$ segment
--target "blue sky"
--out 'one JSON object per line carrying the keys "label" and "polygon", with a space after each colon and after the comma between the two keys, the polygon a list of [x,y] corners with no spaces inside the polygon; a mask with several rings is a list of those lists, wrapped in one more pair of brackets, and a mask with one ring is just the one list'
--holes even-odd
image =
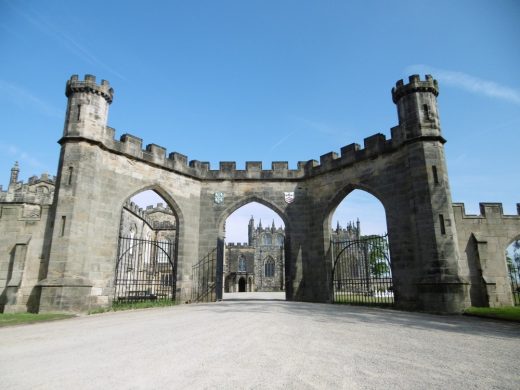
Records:
{"label": "blue sky", "polygon": [[[519,195],[518,133],[520,129],[520,2],[516,1],[260,1],[14,1],[0,0],[0,183],[6,186],[13,161],[20,161],[22,179],[45,171],[56,173],[66,100],[63,87],[70,75],[89,73],[110,81],[116,92],[108,120],[119,136],[127,132],[185,155],[192,159],[208,161],[217,169],[220,160],[236,161],[240,170],[246,160],[262,160],[266,169],[272,161],[287,160],[292,168],[301,160],[309,160],[353,142],[362,144],[364,138],[380,131],[390,137],[390,128],[397,124],[397,114],[389,91],[396,81],[414,73],[431,73],[440,83],[439,105],[453,200],[466,203],[467,212],[478,213],[478,201],[503,202],[506,213],[515,213]],[[355,219],[357,215],[346,215],[343,219]]]}

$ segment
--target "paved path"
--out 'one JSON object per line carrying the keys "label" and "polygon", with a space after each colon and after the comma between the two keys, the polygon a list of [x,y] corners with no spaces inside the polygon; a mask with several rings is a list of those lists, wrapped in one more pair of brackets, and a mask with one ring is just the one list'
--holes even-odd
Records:
{"label": "paved path", "polygon": [[334,305],[301,303],[262,299],[267,296],[253,296],[254,300],[242,300],[230,294],[224,302],[101,314],[48,323],[0,328],[0,389],[339,389],[519,389],[520,385],[518,359],[520,348],[520,326],[516,324],[462,317],[438,316],[379,309]]}

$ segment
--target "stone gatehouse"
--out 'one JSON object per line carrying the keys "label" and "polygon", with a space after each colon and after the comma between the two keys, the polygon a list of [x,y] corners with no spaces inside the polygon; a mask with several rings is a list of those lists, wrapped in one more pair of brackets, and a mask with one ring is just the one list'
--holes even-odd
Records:
{"label": "stone gatehouse", "polygon": [[[342,147],[340,154],[329,152],[314,160],[299,162],[296,169],[289,169],[286,161],[273,162],[269,169],[264,169],[261,162],[247,161],[244,169],[237,169],[236,162],[221,162],[217,169],[177,152],[167,153],[165,148],[155,144],[143,145],[141,138],[126,133],[115,140],[115,130],[107,125],[108,110],[115,93],[107,81],[96,82],[95,76],[88,75],[82,80],[72,75],[66,86],[67,105],[57,175],[29,179],[28,183],[18,182],[18,166],[13,169],[8,189],[0,193],[0,303],[3,311],[81,311],[110,305],[115,297],[115,275],[122,212],[130,198],[143,190],[154,190],[164,199],[175,221],[174,239],[175,299],[184,302],[192,299],[194,288],[203,285],[217,293],[204,295],[207,300],[217,300],[222,291],[224,225],[227,217],[241,206],[254,201],[269,207],[281,217],[285,226],[284,257],[284,289],[288,300],[319,302],[331,302],[332,286],[330,242],[332,214],[343,198],[357,188],[375,196],[383,204],[386,214],[396,306],[407,309],[448,312],[459,312],[471,303],[495,306],[512,304],[512,299],[504,253],[507,245],[520,237],[520,215],[504,216],[500,204],[481,204],[481,216],[467,216],[462,205],[452,204],[437,106],[438,84],[430,75],[423,80],[414,74],[406,84],[401,79],[392,90],[392,99],[397,106],[398,124],[391,129],[391,139],[377,133],[365,139],[363,146],[352,144]],[[195,266],[215,252],[217,265],[212,275],[193,272]]]}

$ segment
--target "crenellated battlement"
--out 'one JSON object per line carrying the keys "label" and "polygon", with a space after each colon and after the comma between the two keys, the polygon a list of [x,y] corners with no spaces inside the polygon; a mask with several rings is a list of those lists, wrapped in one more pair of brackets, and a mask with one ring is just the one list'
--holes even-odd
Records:
{"label": "crenellated battlement", "polygon": [[[126,133],[122,135],[119,140],[115,139],[116,130],[104,124],[103,130],[94,132],[90,136],[89,131],[68,132],[60,142],[79,140],[101,144],[107,149],[116,153],[125,155],[135,160],[150,164],[200,180],[300,180],[375,158],[381,155],[395,151],[403,145],[404,141],[418,137],[413,134],[404,134],[405,130],[399,126],[392,128],[392,138],[387,140],[384,134],[378,133],[364,139],[363,147],[356,143],[349,144],[341,148],[339,153],[333,151],[320,156],[319,161],[313,159],[305,161],[299,161],[295,169],[289,169],[288,161],[275,161],[271,163],[270,169],[265,169],[260,161],[246,161],[244,169],[238,169],[235,161],[223,161],[219,163],[218,169],[212,169],[209,162],[188,159],[186,155],[176,152],[169,153],[165,147],[153,143],[144,146],[142,138]],[[67,83],[66,92],[67,96],[74,92],[84,91],[98,94],[102,96],[110,103],[113,96],[113,90],[105,79],[98,85],[94,76],[86,75],[84,81],[78,80],[78,75],[73,75]],[[438,85],[431,75],[426,75],[423,82],[418,75],[411,75],[408,84],[404,84],[403,80],[398,81],[392,91],[392,95],[395,103],[404,95],[419,91],[428,91],[438,96]],[[430,107],[432,115],[436,112],[436,108]],[[431,132],[426,135],[430,136],[438,135]]]}
{"label": "crenellated battlement", "polygon": [[517,211],[517,215],[510,215],[504,214],[503,207],[502,203],[481,202],[479,203],[480,215],[466,214],[465,207],[465,203],[453,203],[453,207],[455,215],[461,218],[466,219],[478,219],[515,218],[520,218],[520,203],[516,203]]}
{"label": "crenellated battlement", "polygon": [[18,181],[18,175],[19,169],[17,161],[11,172],[15,171],[15,175],[11,177],[12,182],[9,185],[7,191],[3,191],[3,187],[0,185],[0,202],[11,203],[25,203],[47,205],[51,205],[53,200],[56,181],[56,177],[55,176],[44,173],[39,176],[34,175],[29,178],[27,182]]}
{"label": "crenellated battlement", "polygon": [[418,92],[431,92],[437,97],[439,93],[438,82],[430,75],[426,75],[424,81],[421,81],[419,75],[410,75],[409,78],[409,83],[405,85],[402,79],[396,82],[396,86],[392,88],[392,98],[394,103],[397,103],[402,97],[411,93]]}
{"label": "crenellated battlement", "polygon": [[109,104],[112,102],[113,98],[114,91],[107,80],[102,80],[100,85],[96,83],[96,77],[93,75],[86,74],[83,80],[79,80],[78,75],[72,75],[70,79],[67,81],[66,86],[65,94],[68,98],[74,93],[90,93],[102,96]]}
{"label": "crenellated battlement", "polygon": [[262,161],[245,161],[245,169],[237,169],[237,161],[220,161],[218,169],[212,169],[210,162],[189,159],[186,155],[176,152],[169,153],[165,147],[155,144],[149,144],[143,147],[143,140],[139,137],[126,133],[121,136],[119,141],[112,139],[105,142],[105,146],[119,154],[124,154],[137,160],[161,166],[166,169],[178,172],[202,180],[220,180],[224,179],[247,180],[263,180],[267,179],[296,180],[322,173],[369,159],[373,159],[379,155],[395,150],[398,145],[393,144],[392,139],[387,140],[384,134],[378,133],[364,139],[364,148],[355,143],[342,147],[339,154],[335,152],[331,152],[321,155],[319,160],[298,161],[296,169],[290,169],[288,161],[275,161],[271,163],[270,169],[264,169]]}
{"label": "crenellated battlement", "polygon": [[157,212],[165,213],[173,216],[172,210],[167,206],[162,203],[157,203],[157,205],[149,205],[144,209],[139,206],[133,202],[129,200],[127,200],[122,207],[135,215],[148,224],[152,229],[157,230],[168,230],[175,229],[175,224],[168,221],[159,221],[155,220],[150,217],[151,214]]}
{"label": "crenellated battlement", "polygon": [[237,243],[231,242],[233,243],[226,243],[226,246],[232,248],[253,248],[253,246],[251,246],[246,243]]}

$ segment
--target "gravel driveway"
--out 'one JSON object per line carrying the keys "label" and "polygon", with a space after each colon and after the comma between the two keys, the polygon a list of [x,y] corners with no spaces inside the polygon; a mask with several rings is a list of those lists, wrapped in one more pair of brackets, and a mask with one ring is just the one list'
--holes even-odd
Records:
{"label": "gravel driveway", "polygon": [[244,301],[245,294],[229,294],[226,301],[210,304],[195,304],[172,307],[91,315],[61,321],[4,328],[0,328],[0,388],[5,389],[335,389],[516,389],[520,388],[518,361],[520,346],[520,328],[519,324],[454,316],[442,316],[339,305],[284,302],[281,295],[257,294]]}

